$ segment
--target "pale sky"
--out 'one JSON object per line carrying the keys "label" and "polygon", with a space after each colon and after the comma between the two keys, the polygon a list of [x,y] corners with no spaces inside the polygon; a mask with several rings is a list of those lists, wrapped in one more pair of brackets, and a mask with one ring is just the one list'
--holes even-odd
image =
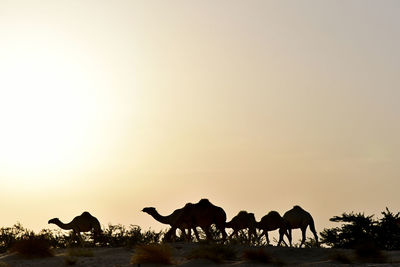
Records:
{"label": "pale sky", "polygon": [[48,227],[47,222],[53,216],[67,222],[87,209],[105,226],[109,223],[133,224],[158,230],[167,228],[139,210],[146,206],[155,206],[164,216],[185,204],[206,198],[225,209],[229,220],[241,210],[254,212],[258,220],[270,210],[276,210],[282,214],[294,205],[300,205],[314,216],[317,231],[332,225],[328,220],[333,216],[352,211],[378,215],[386,207],[398,213],[400,205],[400,123],[400,28],[400,1],[277,1],[163,1],[10,1],[0,0],[0,226],[10,226],[19,221],[26,227],[36,230]]}

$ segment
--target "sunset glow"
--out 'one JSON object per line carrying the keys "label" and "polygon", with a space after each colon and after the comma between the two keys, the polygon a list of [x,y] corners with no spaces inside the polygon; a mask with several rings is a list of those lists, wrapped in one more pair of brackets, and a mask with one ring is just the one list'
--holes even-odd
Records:
{"label": "sunset glow", "polygon": [[155,206],[164,214],[205,197],[224,208],[229,219],[243,209],[255,213],[258,220],[272,209],[281,213],[299,204],[314,215],[317,231],[330,224],[329,217],[345,211],[364,211],[369,214],[377,213],[387,207],[397,211],[400,206],[399,187],[400,141],[400,89],[400,35],[399,2],[395,1],[322,1],[151,1],[0,1],[0,204],[3,225],[11,225],[17,221],[31,229],[45,228],[50,217],[69,218],[87,209],[103,223],[133,224],[158,229],[165,227],[139,211],[145,206]]}

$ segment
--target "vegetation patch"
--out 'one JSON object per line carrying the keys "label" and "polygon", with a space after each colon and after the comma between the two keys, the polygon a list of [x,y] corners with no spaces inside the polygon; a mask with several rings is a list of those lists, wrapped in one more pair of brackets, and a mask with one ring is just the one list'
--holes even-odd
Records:
{"label": "vegetation patch", "polygon": [[353,264],[353,261],[350,256],[344,253],[338,252],[334,253],[329,256],[329,259],[335,262],[338,262],[344,264]]}
{"label": "vegetation patch", "polygon": [[364,262],[381,263],[385,263],[387,262],[387,258],[385,254],[371,241],[366,241],[356,246],[355,253],[358,259],[359,259]]}
{"label": "vegetation patch", "polygon": [[10,251],[15,252],[22,256],[27,257],[52,257],[53,255],[50,244],[47,240],[34,238],[32,239],[20,240],[14,243]]}
{"label": "vegetation patch", "polygon": [[77,248],[69,248],[67,251],[67,255],[71,257],[93,257],[94,255],[92,250],[91,249]]}
{"label": "vegetation patch", "polygon": [[159,264],[170,265],[174,264],[172,259],[171,252],[171,247],[166,244],[149,244],[145,245],[137,245],[134,253],[131,259],[131,264],[137,264],[148,263]]}
{"label": "vegetation patch", "polygon": [[274,257],[269,253],[262,248],[259,248],[255,249],[245,249],[243,252],[243,259],[250,261],[258,262],[266,264],[280,265],[284,265],[284,263],[280,260]]}
{"label": "vegetation patch", "polygon": [[74,257],[69,256],[65,257],[65,264],[68,265],[75,265],[77,263],[78,259],[75,257]]}
{"label": "vegetation patch", "polygon": [[189,252],[186,256],[187,259],[207,259],[213,261],[217,263],[222,263],[227,260],[233,260],[237,259],[237,250],[233,248],[233,247],[229,245],[215,244],[203,244],[195,248]]}

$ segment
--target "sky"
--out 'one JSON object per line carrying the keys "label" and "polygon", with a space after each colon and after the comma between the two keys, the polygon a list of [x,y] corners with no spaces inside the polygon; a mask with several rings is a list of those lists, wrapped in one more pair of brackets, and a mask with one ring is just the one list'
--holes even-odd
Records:
{"label": "sky", "polygon": [[51,227],[46,222],[55,216],[66,222],[86,210],[98,218],[103,226],[110,224],[136,225],[157,230],[168,228],[140,211],[143,207],[155,206],[163,216],[188,203],[204,198],[225,209],[229,220],[241,210],[254,212],[258,220],[272,209],[283,213],[298,204],[312,214],[318,231],[335,225],[328,218],[352,211],[379,215],[386,207],[398,213],[400,205],[400,140],[400,74],[400,2],[387,0],[313,1],[207,1],[92,1],[0,0],[0,226],[11,226],[17,222],[33,230]]}

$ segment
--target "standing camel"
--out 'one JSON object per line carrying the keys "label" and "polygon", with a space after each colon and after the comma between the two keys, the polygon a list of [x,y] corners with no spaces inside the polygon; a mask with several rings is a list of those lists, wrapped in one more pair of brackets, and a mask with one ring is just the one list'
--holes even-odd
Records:
{"label": "standing camel", "polygon": [[83,232],[88,232],[92,230],[94,231],[94,239],[95,239],[100,236],[102,232],[100,224],[97,218],[91,215],[89,212],[85,211],[80,216],[76,216],[71,222],[65,224],[60,221],[59,218],[54,218],[49,220],[48,223],[51,224],[55,224],[61,228],[61,229],[68,230],[73,230],[73,235],[74,237],[78,236],[80,243],[82,240],[80,233]]}
{"label": "standing camel", "polygon": [[[167,232],[165,236],[166,240],[171,240],[171,235],[173,235],[172,240],[175,240],[176,234],[176,229],[180,229],[185,239],[190,240],[191,232],[192,225],[191,225],[185,221],[182,220],[178,222],[178,220],[180,217],[185,208],[187,208],[191,205],[194,205],[190,203],[187,203],[184,208],[177,209],[169,215],[165,216],[160,215],[157,210],[153,207],[146,207],[141,210],[146,213],[147,213],[153,217],[156,220],[161,223],[170,225],[171,229]],[[193,229],[198,240],[199,238],[198,233],[196,229],[194,227]],[[188,229],[188,235],[186,235],[185,229]]]}
{"label": "standing camel", "polygon": [[185,206],[183,211],[176,222],[173,228],[181,224],[190,225],[194,229],[199,226],[205,233],[208,240],[212,240],[212,236],[210,230],[213,223],[216,227],[222,234],[222,240],[225,241],[227,236],[225,230],[226,218],[226,214],[224,210],[220,207],[214,205],[207,199],[202,199],[197,203]]}
{"label": "standing camel", "polygon": [[302,232],[302,239],[300,247],[304,244],[306,237],[306,230],[309,225],[310,229],[314,236],[318,247],[318,237],[315,228],[314,221],[310,213],[309,213],[300,207],[296,205],[292,209],[288,211],[283,215],[283,219],[285,220],[288,232],[286,232],[284,228],[280,228],[280,236],[279,240],[278,245],[283,241],[283,236],[286,234],[289,240],[290,246],[292,246],[292,229],[300,228]]}
{"label": "standing camel", "polygon": [[246,211],[240,211],[236,216],[231,219],[231,221],[227,222],[226,225],[227,228],[232,228],[233,230],[232,234],[228,237],[231,238],[234,234],[237,238],[238,236],[238,232],[243,229],[248,229],[248,243],[251,243],[252,237],[257,238],[256,229],[256,220],[254,214],[255,213],[249,213]]}
{"label": "standing camel", "polygon": [[[261,218],[260,222],[257,222],[257,228],[261,230],[262,230],[262,232],[260,236],[261,238],[264,234],[265,235],[267,243],[268,246],[270,242],[268,235],[268,231],[272,231],[278,229],[283,229],[284,232],[287,228],[284,220],[277,211],[270,211],[269,213]],[[284,240],[282,240],[285,244]]]}

